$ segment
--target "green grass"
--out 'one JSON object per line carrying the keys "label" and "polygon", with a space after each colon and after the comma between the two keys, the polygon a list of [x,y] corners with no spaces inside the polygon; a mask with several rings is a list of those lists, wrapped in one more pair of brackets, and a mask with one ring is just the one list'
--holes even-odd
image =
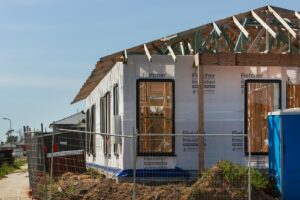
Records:
{"label": "green grass", "polygon": [[26,164],[27,161],[25,160],[15,160],[13,164],[11,165],[7,164],[9,163],[4,163],[1,165],[0,166],[0,179],[4,178],[7,175],[13,173],[17,170],[18,170],[25,164]]}

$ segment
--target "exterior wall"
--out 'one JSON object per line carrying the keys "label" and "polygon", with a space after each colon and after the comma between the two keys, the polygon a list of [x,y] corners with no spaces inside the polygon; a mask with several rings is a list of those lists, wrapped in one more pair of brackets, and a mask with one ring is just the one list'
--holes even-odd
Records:
{"label": "exterior wall", "polygon": [[[114,67],[110,70],[93,91],[86,99],[86,109],[90,108],[95,104],[96,115],[95,119],[96,127],[96,132],[99,133],[101,132],[100,125],[100,99],[108,92],[110,92],[110,97],[111,119],[113,118],[113,87],[118,83],[119,91],[119,114],[123,119],[124,111],[124,107],[123,86],[124,88],[123,74],[124,68],[123,63],[116,63]],[[119,169],[123,168],[123,155],[122,151],[123,145],[118,146],[121,150],[119,155],[115,156],[113,152],[113,145],[111,145],[111,156],[109,159],[104,156],[103,146],[103,136],[96,135],[95,141],[96,149],[96,156],[94,160],[92,156],[85,155],[87,156],[87,163],[92,163],[103,166],[109,166],[113,168],[119,168]],[[110,120],[111,128],[113,125],[113,121],[114,120]],[[124,141],[121,142],[124,144]]]}
{"label": "exterior wall", "polygon": [[[225,159],[242,164],[245,160],[244,145],[244,140],[236,140],[237,134],[244,134],[244,79],[278,79],[282,80],[282,108],[285,109],[286,99],[286,81],[290,81],[294,83],[299,83],[300,72],[294,67],[239,67],[205,66],[205,130],[206,134],[233,134],[234,136],[215,136],[206,138],[205,157],[205,164],[207,168],[212,165],[217,161],[221,159]],[[175,79],[175,134],[196,133],[198,128],[197,93],[197,69],[193,67],[194,60],[194,56],[177,56],[177,61],[174,62],[171,56],[153,55],[150,63],[145,55],[130,55],[128,58],[128,64],[117,63],[113,68],[98,85],[86,100],[87,108],[89,108],[96,103],[96,132],[100,132],[100,98],[108,91],[112,92],[113,87],[117,82],[119,85],[119,111],[122,123],[122,135],[132,135],[136,127],[136,82],[139,78],[160,79]],[[189,137],[180,136],[175,139],[175,156],[162,156],[158,157],[138,156],[137,161],[137,169],[158,168],[172,168],[177,167],[187,170],[198,170],[198,139]],[[105,159],[103,152],[103,145],[102,136],[96,136],[96,159],[93,161],[92,157],[87,157],[87,162],[92,162],[104,166],[108,166],[119,169],[133,169],[133,144],[130,138],[122,138],[121,154],[117,158],[112,154],[111,159]],[[158,161],[162,161],[160,165],[152,165]],[[268,164],[267,159],[261,165]],[[111,98],[111,108],[113,108],[113,102]],[[257,161],[261,158],[257,156]]]}
{"label": "exterior wall", "polygon": [[[123,120],[125,132],[132,134],[132,130],[136,127],[136,82],[138,78],[161,79],[175,79],[175,134],[196,133],[198,128],[197,121],[198,117],[197,108],[197,85],[197,69],[193,67],[194,60],[194,56],[178,56],[175,63],[171,57],[172,56],[165,56],[153,55],[150,63],[145,55],[133,55],[128,57],[128,64],[124,73],[124,91],[129,91],[124,93],[124,118]],[[137,161],[137,169],[158,168],[173,168],[176,166],[188,170],[197,169],[198,165],[198,146],[189,146],[194,141],[185,141],[189,138],[180,136],[175,139],[175,156],[170,157],[166,156],[153,157],[145,156],[138,156]],[[132,169],[133,157],[132,142],[128,139],[127,142],[124,146],[124,155],[126,155],[126,160],[124,160],[124,169]],[[163,164],[159,165],[155,165],[158,161]]]}
{"label": "exterior wall", "polygon": [[[288,80],[294,83],[299,82],[299,76],[297,76],[297,68],[289,67],[238,67],[234,66],[230,67],[210,66],[205,68],[205,121],[205,130],[206,134],[244,134],[244,119],[245,115],[244,106],[244,100],[245,96],[244,91],[244,79],[277,79],[281,80],[282,95],[281,100],[282,109],[285,109],[286,103],[286,83]],[[211,137],[206,140],[205,162],[206,166],[210,166],[214,164],[221,151],[222,153],[222,159],[230,160],[242,164],[245,162],[244,158],[244,139],[237,137],[220,136],[222,137]],[[256,165],[258,167],[268,167],[268,156],[252,156],[252,165]]]}

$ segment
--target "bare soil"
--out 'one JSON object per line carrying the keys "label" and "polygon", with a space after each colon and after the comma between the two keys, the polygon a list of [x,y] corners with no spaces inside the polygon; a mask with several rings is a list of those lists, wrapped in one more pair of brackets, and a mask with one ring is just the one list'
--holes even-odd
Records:
{"label": "bare soil", "polygon": [[[212,199],[219,200],[223,199],[236,200],[247,199],[247,186],[243,183],[236,183],[234,186],[224,182],[224,178],[219,168],[215,166],[207,173],[199,179],[192,185],[189,185],[178,183],[159,185],[152,186],[148,185],[136,184],[136,199],[143,200],[185,200]],[[132,199],[133,189],[134,185],[131,183],[118,183],[114,180],[103,177],[93,177],[87,174],[78,175],[71,173],[66,173],[56,183],[53,187],[54,194],[53,199],[64,200],[75,200],[79,199],[86,200],[128,200]],[[277,200],[277,198],[273,197],[263,190],[255,189],[253,186],[252,193],[252,199],[259,200]]]}

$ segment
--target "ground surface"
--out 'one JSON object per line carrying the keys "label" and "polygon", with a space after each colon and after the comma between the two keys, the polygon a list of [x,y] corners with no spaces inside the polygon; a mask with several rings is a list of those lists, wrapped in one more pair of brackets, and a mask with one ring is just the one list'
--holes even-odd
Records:
{"label": "ground surface", "polygon": [[22,166],[21,169],[12,174],[6,175],[8,176],[0,180],[0,200],[27,200],[32,199],[28,197],[29,189],[29,182],[27,168],[27,164],[26,166]]}

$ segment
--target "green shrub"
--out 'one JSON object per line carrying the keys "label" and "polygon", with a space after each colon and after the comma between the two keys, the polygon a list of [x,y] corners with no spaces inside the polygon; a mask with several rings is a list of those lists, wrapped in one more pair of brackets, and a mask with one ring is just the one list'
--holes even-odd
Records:
{"label": "green shrub", "polygon": [[11,173],[15,172],[16,170],[20,169],[20,167],[24,165],[25,163],[26,165],[26,160],[15,160],[13,164],[11,165],[10,165],[7,163],[6,162],[0,165],[0,179]]}
{"label": "green shrub", "polygon": [[105,178],[105,175],[98,172],[96,169],[92,168],[88,168],[87,170],[87,174],[91,176],[92,178],[97,179],[101,179]]}
{"label": "green shrub", "polygon": [[[242,180],[246,180],[248,178],[248,174],[249,170],[248,167],[243,166],[236,164],[231,163],[233,162],[227,161],[219,161],[217,165],[219,166],[222,171],[223,169],[224,175],[224,180],[231,184],[238,182]],[[268,179],[259,171],[255,169],[251,169],[251,182],[252,186],[253,186],[260,189],[266,189],[268,184]]]}

